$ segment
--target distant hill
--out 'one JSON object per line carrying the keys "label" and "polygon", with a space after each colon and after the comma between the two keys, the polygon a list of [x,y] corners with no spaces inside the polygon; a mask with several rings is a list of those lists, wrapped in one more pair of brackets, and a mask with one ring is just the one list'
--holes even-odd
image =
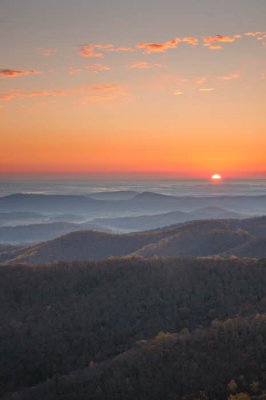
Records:
{"label": "distant hill", "polygon": [[96,230],[105,231],[109,229],[105,229],[98,227],[94,224],[90,223],[81,224],[77,224],[65,222],[50,222],[52,223],[32,224],[26,225],[10,226],[0,227],[0,243],[17,244],[35,243],[40,242],[46,240],[53,239],[67,233],[75,231],[88,230]]}
{"label": "distant hill", "polygon": [[90,193],[90,198],[100,200],[114,200],[112,201],[121,200],[127,200],[132,199],[138,195],[140,193],[133,191],[110,191],[106,192],[107,191],[103,192]]}
{"label": "distant hill", "polygon": [[91,221],[99,226],[106,227],[116,230],[133,231],[141,231],[150,229],[154,229],[171,225],[175,223],[181,223],[189,220],[189,213],[178,211],[168,213],[153,215],[145,215],[133,217],[104,218],[98,218]]}
{"label": "distant hill", "polygon": [[62,222],[56,222],[54,223],[36,224],[30,225],[26,225],[11,227],[0,227],[0,242],[5,243],[16,243],[39,242],[45,240],[52,239],[62,235],[62,234],[81,229],[79,225]]}
{"label": "distant hill", "polygon": [[209,207],[189,212],[175,211],[167,213],[152,215],[147,215],[127,217],[109,218],[97,218],[91,221],[97,225],[106,228],[128,232],[136,231],[140,231],[159,228],[171,225],[195,220],[214,219],[226,219],[231,218],[238,219],[247,218],[247,215],[216,207]]}
{"label": "distant hill", "polygon": [[189,213],[192,221],[193,217],[195,219],[226,219],[230,218],[235,219],[239,219],[248,218],[248,215],[241,213],[222,208],[221,207],[209,206],[211,207],[206,207],[194,210]]}
{"label": "distant hill", "polygon": [[33,221],[41,222],[42,221],[48,218],[43,215],[38,213],[30,212],[22,212],[17,211],[13,212],[0,212],[0,226],[11,224],[12,225],[17,225],[25,223],[29,223]]}
{"label": "distant hill", "polygon": [[145,192],[132,195],[117,192],[116,194],[97,194],[95,198],[79,195],[54,195],[32,194],[14,194],[0,198],[0,212],[12,212],[16,211],[44,213],[61,213],[84,214],[90,217],[107,216],[136,215],[161,213],[165,213],[173,211],[181,211],[190,212],[196,209],[215,207],[226,209],[239,213],[258,214],[262,214],[266,213],[266,196],[240,196],[178,197],[149,192]]}
{"label": "distant hill", "polygon": [[103,259],[112,256],[116,257],[134,254],[147,257],[156,255],[161,256],[204,256],[225,254],[232,251],[239,246],[249,242],[255,238],[266,237],[266,217],[252,219],[242,220],[221,220],[193,221],[175,225],[164,228],[151,231],[139,232],[127,234],[118,234],[90,231],[81,231],[73,232],[52,240],[44,242],[22,249],[20,253],[14,258],[8,260],[11,262],[20,262],[34,264],[44,263],[63,260],[64,261],[76,261],[94,259]]}

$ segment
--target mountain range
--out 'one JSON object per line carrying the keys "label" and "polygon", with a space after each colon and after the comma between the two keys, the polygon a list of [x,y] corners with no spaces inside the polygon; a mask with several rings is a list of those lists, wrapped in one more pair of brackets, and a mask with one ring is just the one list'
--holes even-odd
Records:
{"label": "mountain range", "polygon": [[72,232],[54,239],[25,247],[10,255],[6,252],[5,258],[2,262],[38,264],[59,261],[77,261],[97,259],[102,259],[110,257],[131,256],[131,255],[148,257],[155,256],[175,257],[180,256],[192,256],[196,257],[219,256],[226,257],[236,255],[251,257],[261,257],[265,255],[264,246],[266,235],[266,216],[241,220],[237,219],[192,221],[159,229],[148,231],[125,234],[115,234],[106,232],[86,231]]}

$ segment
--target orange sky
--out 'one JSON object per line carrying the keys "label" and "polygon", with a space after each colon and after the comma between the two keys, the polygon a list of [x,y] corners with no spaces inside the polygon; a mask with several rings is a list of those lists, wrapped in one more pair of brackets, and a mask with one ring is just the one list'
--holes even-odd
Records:
{"label": "orange sky", "polygon": [[[218,31],[214,29],[213,20],[196,10],[194,1],[178,2],[187,19],[187,23],[179,15],[164,11],[159,29],[154,26],[155,15],[147,13],[139,19],[139,32],[126,30],[126,20],[130,25],[137,16],[122,8],[122,1],[117,1],[125,18],[117,21],[115,34],[109,25],[107,11],[114,19],[113,10],[106,10],[106,27],[99,34],[96,16],[92,26],[85,29],[85,19],[80,18],[83,11],[90,20],[90,9],[82,2],[83,7],[73,15],[72,25],[67,22],[72,10],[70,2],[65,3],[65,19],[57,12],[51,18],[48,35],[43,29],[41,18],[45,10],[34,8],[31,0],[26,0],[32,8],[27,9],[35,23],[29,29],[25,28],[25,10],[19,10],[19,1],[15,0],[18,10],[3,2],[4,14],[11,22],[4,24],[6,42],[2,50],[0,74],[0,117],[1,121],[0,174],[46,173],[50,174],[85,173],[94,176],[131,175],[142,176],[181,176],[202,177],[217,172],[229,177],[266,175],[265,89],[266,75],[266,34],[263,30],[261,15],[266,9],[260,2],[261,9],[249,10],[247,0],[242,1],[243,8],[232,26],[223,8],[215,17]],[[198,14],[197,26],[192,24],[185,10]],[[203,2],[210,9],[209,0]]]}

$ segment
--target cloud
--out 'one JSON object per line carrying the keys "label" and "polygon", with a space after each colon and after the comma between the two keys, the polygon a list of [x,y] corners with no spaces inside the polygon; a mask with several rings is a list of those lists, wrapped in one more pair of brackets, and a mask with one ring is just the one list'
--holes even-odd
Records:
{"label": "cloud", "polygon": [[246,32],[244,35],[248,37],[254,37],[258,39],[259,40],[263,39],[264,37],[265,39],[266,33],[266,32],[263,32],[259,31],[257,32]]}
{"label": "cloud", "polygon": [[246,32],[244,35],[248,37],[255,37],[259,35],[264,34],[264,32]]}
{"label": "cloud", "polygon": [[142,70],[153,69],[162,68],[162,64],[157,64],[159,63],[153,64],[146,61],[139,61],[137,62],[133,62],[127,66],[131,69]]}
{"label": "cloud", "polygon": [[116,47],[114,46],[108,49],[107,50],[107,51],[116,52],[135,52],[136,50],[135,48],[129,47]]}
{"label": "cloud", "polygon": [[37,50],[39,53],[45,57],[49,57],[53,55],[56,51],[56,49],[52,48],[45,48],[39,47],[41,48],[37,48]]}
{"label": "cloud", "polygon": [[108,65],[100,63],[96,63],[94,64],[90,64],[84,67],[86,69],[90,71],[97,72],[102,72],[110,70],[110,67]]}
{"label": "cloud", "polygon": [[137,50],[135,48],[127,47],[117,47],[112,44],[87,44],[82,46],[79,49],[79,55],[83,57],[100,58],[104,57],[104,52],[133,52]]}
{"label": "cloud", "polygon": [[206,36],[203,38],[204,44],[204,46],[208,47],[211,50],[218,50],[222,49],[221,43],[232,43],[236,41],[237,40],[242,38],[242,35],[238,34],[237,34],[233,36],[221,35],[210,36]]}
{"label": "cloud", "polygon": [[154,53],[163,53],[167,51],[169,49],[173,49],[177,48],[178,44],[183,41],[181,40],[183,39],[177,38],[176,39],[164,42],[165,43],[138,43],[136,46],[136,48],[141,49],[143,49],[145,53],[149,54]]}
{"label": "cloud", "polygon": [[204,36],[200,42],[199,38],[193,36],[177,37],[174,39],[163,42],[141,42],[131,47],[116,46],[113,44],[91,44],[91,43],[83,45],[79,48],[79,53],[81,57],[96,58],[103,58],[106,52],[135,52],[142,49],[145,54],[160,53],[164,53],[170,49],[176,49],[181,43],[187,44],[193,47],[202,44],[210,50],[219,50],[223,49],[223,44],[229,43],[233,43],[240,39],[251,37],[253,37],[265,44],[266,42],[266,32],[261,32],[247,32],[243,34],[227,35],[220,35],[222,34],[208,36]]}
{"label": "cloud", "polygon": [[20,76],[34,75],[38,75],[42,73],[41,71],[35,70],[22,70],[4,69],[0,69],[0,76],[7,78],[14,78]]}
{"label": "cloud", "polygon": [[83,103],[87,103],[109,101],[113,101],[128,95],[128,91],[126,87],[122,85],[116,84],[105,84],[103,85],[75,87],[74,87],[63,90],[45,90],[27,91],[11,90],[7,92],[0,92],[0,100],[5,101],[11,101],[15,100],[35,98],[40,97],[59,97],[70,96],[79,98],[83,99]]}
{"label": "cloud", "polygon": [[102,102],[110,102],[118,100],[128,95],[128,92],[126,87],[122,85],[114,84],[104,84],[106,85],[102,85],[92,86],[90,89],[90,95],[83,99],[82,104],[90,104]]}
{"label": "cloud", "polygon": [[91,58],[102,58],[104,53],[95,51],[95,46],[91,44],[87,44],[89,45],[85,45],[81,47],[80,47],[79,51],[79,55],[82,57]]}
{"label": "cloud", "polygon": [[176,91],[172,94],[175,96],[179,96],[183,95],[183,92],[179,90]]}
{"label": "cloud", "polygon": [[209,45],[207,46],[209,50],[220,50],[224,48],[220,45],[216,44],[217,45]]}
{"label": "cloud", "polygon": [[209,88],[200,88],[199,91],[202,92],[211,92],[215,90],[215,89],[211,87]]}
{"label": "cloud", "polygon": [[23,91],[18,91],[12,90],[7,93],[0,93],[0,100],[8,101],[12,100],[28,98],[41,97],[61,97],[66,95],[66,92],[59,90],[38,91],[33,91],[29,92]]}
{"label": "cloud", "polygon": [[182,39],[182,42],[189,44],[193,46],[199,45],[198,44],[199,40],[197,38],[193,37],[186,37]]}
{"label": "cloud", "polygon": [[80,73],[82,70],[82,68],[69,67],[68,69],[68,73],[71,75],[74,75]]}
{"label": "cloud", "polygon": [[246,32],[245,35],[246,37],[250,37],[254,38],[258,41],[262,43],[263,47],[264,46],[266,45],[266,32],[256,31],[258,32]]}
{"label": "cloud", "polygon": [[93,86],[92,85],[91,90],[95,92],[108,92],[119,93],[124,92],[124,86],[116,84],[103,84],[105,85],[101,85]]}
{"label": "cloud", "polygon": [[100,63],[93,63],[95,64],[90,64],[86,65],[83,67],[75,68],[77,67],[69,67],[68,69],[68,73],[71,75],[75,75],[80,73],[84,71],[85,70],[91,71],[96,73],[98,72],[102,72],[110,70],[110,68],[108,65]]}
{"label": "cloud", "polygon": [[217,77],[218,80],[225,81],[229,81],[240,78],[240,73],[236,72],[238,73],[233,73],[228,75],[220,76]]}
{"label": "cloud", "polygon": [[193,81],[196,85],[200,85],[199,86],[206,83],[208,79],[207,77],[197,77],[196,78],[195,77]]}

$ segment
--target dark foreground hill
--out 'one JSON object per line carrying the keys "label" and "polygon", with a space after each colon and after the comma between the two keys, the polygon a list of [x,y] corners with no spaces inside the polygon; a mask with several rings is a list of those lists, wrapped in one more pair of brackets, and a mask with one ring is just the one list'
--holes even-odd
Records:
{"label": "dark foreground hill", "polygon": [[225,254],[228,255],[233,255],[238,257],[261,258],[266,257],[266,237],[262,237],[264,238],[256,238],[247,242],[242,244],[243,245],[238,246],[232,250]]}
{"label": "dark foreground hill", "polygon": [[238,392],[246,392],[245,397],[235,397],[230,400],[256,398],[266,390],[265,374],[266,322],[266,261],[231,259],[226,260],[209,258],[195,259],[148,259],[128,258],[98,262],[31,267],[27,266],[0,266],[0,322],[0,397],[4,399],[37,400],[82,400],[88,399],[107,400],[136,399],[140,400],[207,399],[224,400]]}
{"label": "dark foreground hill", "polygon": [[[74,232],[58,238],[22,249],[15,257],[7,256],[5,261],[35,264],[59,261],[82,261],[92,259],[103,259],[112,256],[122,256],[134,254],[147,257],[156,255],[161,256],[195,256],[236,255],[240,246],[248,245],[256,239],[266,237],[266,217],[260,217],[246,220],[218,220],[196,221],[171,226],[166,228],[150,231],[125,234],[115,234],[91,231]],[[247,255],[254,257],[263,255],[262,251],[256,253],[257,246],[253,246]]]}
{"label": "dark foreground hill", "polygon": [[142,340],[131,349],[104,363],[92,363],[87,368],[50,380],[46,383],[5,398],[5,400],[19,399],[24,400],[56,400],[60,399],[77,400],[118,400],[122,399],[133,400],[145,400],[200,399],[265,400],[266,377],[265,358],[266,334],[266,314],[258,314],[254,317],[245,319],[238,317],[224,321],[214,321],[210,329],[200,329],[190,332],[186,329],[178,333],[169,333],[161,332],[150,341]]}

